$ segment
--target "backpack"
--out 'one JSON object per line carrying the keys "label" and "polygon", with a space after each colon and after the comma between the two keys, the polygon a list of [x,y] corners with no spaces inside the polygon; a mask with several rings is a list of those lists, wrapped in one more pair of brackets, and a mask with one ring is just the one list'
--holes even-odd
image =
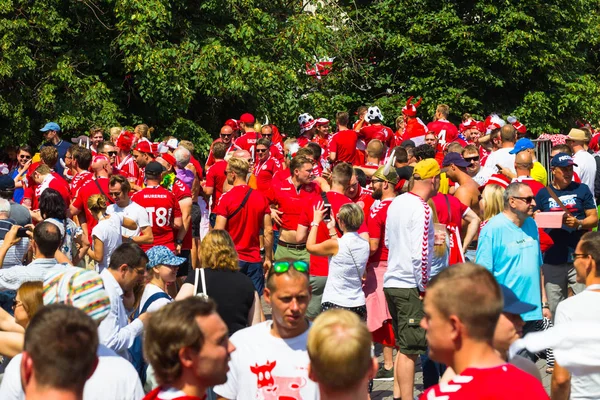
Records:
{"label": "backpack", "polygon": [[[146,381],[146,377],[147,363],[143,356],[143,335],[140,335],[135,338],[133,345],[128,350],[132,364],[138,373],[143,386]],[[136,319],[147,310],[152,303],[157,300],[163,298],[172,299],[167,293],[161,291],[150,296],[142,308],[137,310],[134,315],[133,319]]]}

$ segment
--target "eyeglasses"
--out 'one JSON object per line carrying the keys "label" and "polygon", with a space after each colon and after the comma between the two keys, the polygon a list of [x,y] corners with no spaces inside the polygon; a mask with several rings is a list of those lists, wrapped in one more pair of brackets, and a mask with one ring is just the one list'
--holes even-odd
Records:
{"label": "eyeglasses", "polygon": [[527,204],[531,204],[535,198],[534,196],[520,197],[516,196],[512,196],[513,198],[521,200],[527,203]]}
{"label": "eyeglasses", "polygon": [[290,261],[278,261],[273,264],[273,269],[275,273],[284,273],[288,271],[291,266],[296,270],[303,273],[307,273],[309,268],[308,262],[297,260],[299,261],[288,262]]}
{"label": "eyeglasses", "polygon": [[16,300],[16,299],[17,298],[13,299],[12,306],[13,312],[18,306],[24,304],[20,301]]}
{"label": "eyeglasses", "polygon": [[464,157],[465,161],[470,162],[470,163],[475,162],[480,160],[480,157],[478,156],[474,156],[476,157]]}
{"label": "eyeglasses", "polygon": [[22,159],[26,159],[28,160],[32,158],[31,156],[25,155],[20,155],[19,158]]}
{"label": "eyeglasses", "polygon": [[261,134],[263,138],[264,137],[268,137],[267,136],[269,137],[273,135],[272,133],[268,134],[263,134],[265,133]]}
{"label": "eyeglasses", "polygon": [[257,147],[256,152],[259,153],[263,153],[268,151],[268,149],[258,149]]}
{"label": "eyeglasses", "polygon": [[588,257],[590,256],[589,254],[581,253],[572,253],[573,259]]}

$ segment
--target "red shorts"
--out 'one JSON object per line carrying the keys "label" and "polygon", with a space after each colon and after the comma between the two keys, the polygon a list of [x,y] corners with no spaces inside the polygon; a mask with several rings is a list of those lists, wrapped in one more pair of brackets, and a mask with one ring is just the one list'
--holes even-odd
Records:
{"label": "red shorts", "polygon": [[372,336],[373,342],[381,344],[388,347],[394,347],[396,344],[392,325],[391,320],[386,320],[382,327],[373,332],[372,331]]}

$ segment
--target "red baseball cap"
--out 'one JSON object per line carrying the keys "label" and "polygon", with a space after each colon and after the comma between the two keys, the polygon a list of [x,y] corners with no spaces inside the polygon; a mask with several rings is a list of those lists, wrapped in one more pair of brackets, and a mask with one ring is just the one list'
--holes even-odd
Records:
{"label": "red baseball cap", "polygon": [[239,121],[234,119],[228,119],[224,124],[230,127],[235,131],[237,131],[240,129],[239,125]]}
{"label": "red baseball cap", "polygon": [[244,123],[245,124],[252,124],[255,122],[255,118],[252,114],[248,113],[243,113],[240,118],[240,122]]}
{"label": "red baseball cap", "polygon": [[142,140],[138,142],[134,150],[140,152],[145,153],[149,153],[149,154],[153,153],[150,142],[145,140]]}

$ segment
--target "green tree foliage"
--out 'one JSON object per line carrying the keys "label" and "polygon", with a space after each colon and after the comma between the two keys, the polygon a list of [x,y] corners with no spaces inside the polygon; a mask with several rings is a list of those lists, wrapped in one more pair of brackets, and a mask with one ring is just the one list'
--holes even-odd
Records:
{"label": "green tree foliage", "polygon": [[[292,137],[297,131],[296,116],[303,112],[333,118],[336,111],[353,109],[362,104],[378,103],[391,126],[409,94],[425,98],[419,115],[428,121],[437,103],[446,102],[457,113],[470,112],[481,117],[492,111],[516,115],[535,133],[566,129],[577,119],[600,120],[598,64],[598,0],[580,0],[575,2],[498,0],[435,2],[430,0],[326,1],[307,5],[295,0],[91,0],[69,1],[45,0],[0,0],[0,140],[4,145],[40,141],[38,130],[48,120],[56,120],[69,136],[77,136],[93,126],[130,126],[143,122],[155,127],[158,137],[171,134],[192,140],[204,150],[224,120],[250,110],[261,120],[266,115]],[[335,57],[332,73],[319,79],[305,75],[305,65],[323,57]]]}

